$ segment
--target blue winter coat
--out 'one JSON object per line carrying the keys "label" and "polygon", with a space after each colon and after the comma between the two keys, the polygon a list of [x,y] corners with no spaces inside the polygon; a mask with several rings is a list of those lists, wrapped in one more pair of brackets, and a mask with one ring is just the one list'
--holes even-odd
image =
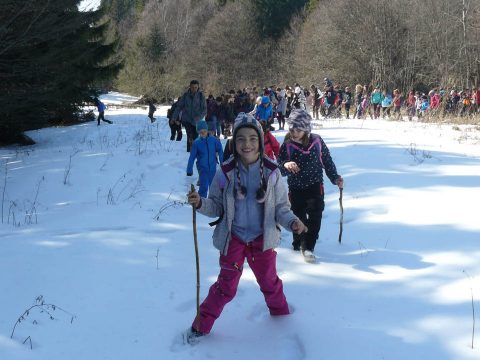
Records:
{"label": "blue winter coat", "polygon": [[382,103],[382,107],[388,107],[392,106],[393,101],[392,97],[388,94],[383,98],[381,105]]}
{"label": "blue winter coat", "polygon": [[[187,167],[187,174],[193,173],[193,166],[196,159],[197,170],[215,172],[217,163],[223,163],[223,151],[222,146],[218,138],[209,135],[205,138],[199,137],[193,142],[191,149]],[[217,152],[218,154],[218,160],[217,157]]]}
{"label": "blue winter coat", "polygon": [[98,112],[104,112],[106,108],[105,104],[99,100],[98,99],[97,106]]}
{"label": "blue winter coat", "polygon": [[255,118],[261,121],[268,121],[273,117],[273,113],[272,106],[270,103],[268,107],[265,107],[262,105],[257,106],[255,116]]}

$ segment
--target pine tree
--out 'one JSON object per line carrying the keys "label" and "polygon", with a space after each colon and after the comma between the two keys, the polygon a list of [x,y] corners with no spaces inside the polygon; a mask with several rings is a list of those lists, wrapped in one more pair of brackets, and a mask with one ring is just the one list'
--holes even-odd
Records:
{"label": "pine tree", "polygon": [[276,39],[280,38],[283,34],[285,30],[289,28],[290,21],[293,15],[299,12],[308,2],[308,0],[252,0],[256,13],[255,15],[260,32],[264,36]]}
{"label": "pine tree", "polygon": [[115,50],[117,43],[104,44],[102,40],[108,24],[99,24],[102,17],[102,10],[83,12],[78,10],[79,0],[53,0],[46,2],[39,0],[26,1],[4,0],[0,4],[0,91],[2,95],[0,99],[0,142],[14,142],[17,135],[25,131],[43,127],[53,120],[74,120],[80,111],[80,107],[96,93],[95,84],[114,77],[120,68],[120,63],[110,63],[108,60]]}

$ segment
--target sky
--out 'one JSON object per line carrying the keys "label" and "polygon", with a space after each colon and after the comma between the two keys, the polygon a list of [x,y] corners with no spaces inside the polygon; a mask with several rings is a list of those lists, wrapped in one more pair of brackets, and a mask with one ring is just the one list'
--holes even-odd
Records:
{"label": "sky", "polygon": [[[124,94],[110,93],[101,97],[107,104],[106,116],[113,124],[90,122],[74,126],[49,128],[27,132],[38,143],[29,147],[0,147],[0,195],[2,220],[0,227],[0,360],[171,359],[224,359],[237,360],[249,358],[355,360],[390,359],[468,360],[480,358],[480,339],[472,334],[474,318],[479,325],[480,273],[480,225],[477,218],[480,199],[480,129],[476,126],[384,120],[331,119],[314,122],[314,131],[324,138],[339,171],[345,179],[343,237],[341,245],[337,242],[340,216],[338,188],[327,182],[321,233],[315,249],[317,263],[309,264],[291,248],[291,234],[282,229],[282,241],[277,250],[277,267],[292,315],[272,319],[251,270],[246,265],[235,300],[228,304],[209,335],[196,346],[183,345],[181,334],[194,320],[196,299],[196,277],[191,207],[185,204],[185,195],[198,176],[187,177],[186,137],[180,142],[170,141],[165,107],[158,107],[156,123],[150,124],[147,107],[130,108],[117,106],[137,99]],[[200,266],[201,300],[218,274],[218,253],[212,245],[210,219],[197,214]],[[286,132],[277,130],[272,133],[282,142]]]}

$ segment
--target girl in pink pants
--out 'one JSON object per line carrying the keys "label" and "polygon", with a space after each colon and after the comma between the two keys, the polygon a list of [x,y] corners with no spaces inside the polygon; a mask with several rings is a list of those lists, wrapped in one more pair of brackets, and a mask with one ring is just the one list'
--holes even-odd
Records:
{"label": "girl in pink pants", "polygon": [[273,248],[280,242],[280,226],[299,234],[305,230],[305,226],[291,211],[286,189],[277,166],[274,162],[264,155],[263,148],[264,140],[262,126],[250,114],[240,113],[235,121],[233,133],[233,156],[223,163],[214,178],[207,198],[203,198],[196,192],[188,193],[188,202],[196,207],[197,211],[207,216],[218,217],[213,235],[213,244],[220,252],[220,273],[216,282],[211,286],[207,297],[201,305],[199,316],[194,319],[192,326],[187,332],[186,339],[188,343],[195,343],[199,337],[209,333],[215,321],[220,315],[225,305],[234,298],[243,269],[245,258],[254,273],[271,315],[289,315],[289,309],[283,290],[283,285],[276,272],[276,253]]}

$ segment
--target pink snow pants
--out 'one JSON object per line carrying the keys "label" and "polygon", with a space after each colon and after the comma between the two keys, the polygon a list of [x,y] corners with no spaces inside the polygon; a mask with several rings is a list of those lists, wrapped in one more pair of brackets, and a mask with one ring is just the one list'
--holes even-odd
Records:
{"label": "pink snow pants", "polygon": [[209,333],[215,321],[220,315],[225,305],[232,300],[235,296],[243,268],[245,257],[253,272],[263,294],[271,315],[286,315],[290,313],[285,295],[284,296],[282,282],[277,275],[276,268],[276,253],[272,248],[263,252],[263,240],[262,236],[247,244],[239,239],[232,235],[227,255],[220,254],[220,273],[216,282],[210,287],[208,295],[204,301],[200,306],[200,314],[193,322],[192,327],[201,332],[207,334]]}

